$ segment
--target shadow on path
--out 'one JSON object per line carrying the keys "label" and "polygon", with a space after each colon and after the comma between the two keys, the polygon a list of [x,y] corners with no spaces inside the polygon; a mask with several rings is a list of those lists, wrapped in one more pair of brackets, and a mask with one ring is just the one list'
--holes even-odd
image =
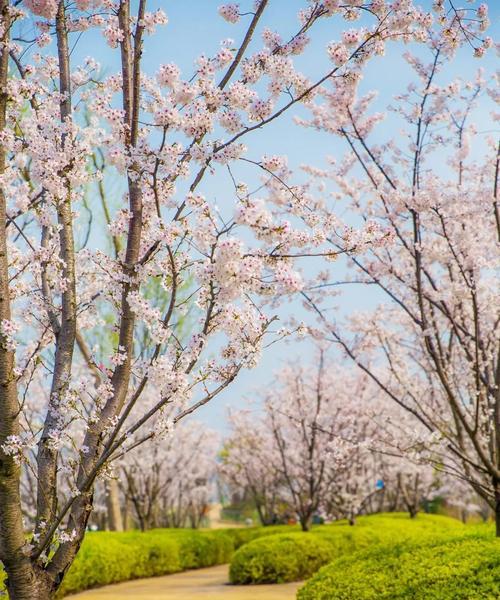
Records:
{"label": "shadow on path", "polygon": [[301,582],[274,585],[231,586],[227,584],[228,580],[228,565],[218,566],[159,577],[136,580],[87,591],[70,597],[76,600],[167,600],[225,599],[230,600],[294,600],[296,592],[300,586]]}

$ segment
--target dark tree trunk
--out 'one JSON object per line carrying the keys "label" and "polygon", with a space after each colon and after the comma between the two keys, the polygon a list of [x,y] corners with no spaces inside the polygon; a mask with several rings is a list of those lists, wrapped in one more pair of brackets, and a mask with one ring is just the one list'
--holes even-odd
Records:
{"label": "dark tree trunk", "polygon": [[310,530],[312,522],[312,518],[311,514],[306,516],[301,516],[299,519],[302,531],[306,532]]}
{"label": "dark tree trunk", "polygon": [[494,481],[495,497],[495,516],[496,532],[496,536],[500,538],[500,481]]}

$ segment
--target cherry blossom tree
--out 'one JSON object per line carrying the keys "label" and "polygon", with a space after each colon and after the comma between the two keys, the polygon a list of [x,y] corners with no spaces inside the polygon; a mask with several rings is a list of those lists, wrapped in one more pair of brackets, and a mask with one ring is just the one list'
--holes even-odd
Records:
{"label": "cherry blossom tree", "polygon": [[232,413],[233,431],[226,442],[223,457],[222,474],[242,489],[249,489],[263,523],[268,522],[278,504],[283,503],[298,517],[303,530],[309,530],[314,514],[321,514],[328,518],[346,519],[354,526],[357,515],[402,508],[415,518],[421,505],[440,485],[441,475],[436,468],[410,454],[408,446],[408,428],[414,434],[414,426],[401,408],[394,407],[368,375],[327,360],[324,349],[319,348],[316,365],[292,364],[279,371],[272,386],[263,393],[263,406]]}
{"label": "cherry blossom tree", "polygon": [[148,442],[140,453],[129,453],[124,456],[117,468],[121,487],[127,500],[132,504],[139,526],[143,531],[152,527],[181,527],[189,525],[197,529],[213,498],[217,465],[216,461],[219,442],[218,435],[195,422],[188,422],[179,426],[167,440]]}
{"label": "cherry blossom tree", "polygon": [[252,501],[258,514],[262,525],[272,525],[280,512],[280,507],[284,500],[282,487],[283,483],[274,463],[270,458],[274,451],[273,439],[268,430],[261,427],[256,427],[255,415],[252,411],[240,409],[230,415],[231,435],[225,440],[219,470],[220,478],[230,490],[243,496],[248,495]]}
{"label": "cherry blossom tree", "polygon": [[[353,389],[347,384],[345,373],[341,377],[325,365],[324,352],[320,351],[317,368],[297,364],[285,367],[276,375],[276,384],[264,395],[263,414],[239,421],[244,424],[245,438],[241,438],[237,428],[227,448],[228,456],[226,462],[237,466],[236,472],[248,486],[257,490],[255,497],[266,497],[262,488],[265,482],[268,494],[273,493],[273,506],[277,497],[285,501],[297,516],[303,531],[309,530],[314,515],[327,512],[338,517],[349,516],[354,522],[354,516],[366,495],[367,480],[371,479],[374,490],[375,474],[367,475],[368,465],[362,447],[367,431],[362,425],[355,404],[362,385]],[[265,479],[262,483],[255,481],[264,471]],[[258,448],[258,452],[247,452],[248,447]]]}
{"label": "cherry blossom tree", "polygon": [[436,489],[435,496],[443,501],[446,508],[457,512],[455,513],[465,524],[471,515],[478,515],[486,522],[490,521],[492,516],[491,508],[487,504],[473,489],[467,482],[452,476],[446,477],[441,486]]}
{"label": "cherry blossom tree", "polygon": [[441,493],[449,501],[454,495],[451,490],[444,487],[443,482],[446,478],[443,473],[424,461],[411,460],[404,454],[388,455],[386,451],[382,456],[379,465],[379,471],[383,487],[380,510],[392,511],[403,510],[408,512],[411,518],[415,518],[422,508]]}
{"label": "cherry blossom tree", "polygon": [[[417,441],[426,438],[427,431],[423,424],[415,420],[412,414],[397,406],[368,374],[358,369],[359,374],[369,379],[373,387],[372,393],[378,400],[373,407],[365,406],[366,413],[375,423],[371,446],[377,465],[378,481],[382,492],[379,496],[379,510],[394,511],[408,511],[411,518],[416,517],[420,510],[439,495],[451,501],[455,496],[450,485],[450,477],[438,460],[430,461],[427,456],[422,456],[421,447]],[[377,374],[381,377],[381,371]]]}
{"label": "cherry blossom tree", "polygon": [[[469,483],[496,513],[497,532],[500,536],[500,402],[499,307],[496,275],[500,229],[498,198],[499,144],[495,137],[483,134],[474,123],[479,100],[482,112],[498,96],[481,70],[473,81],[457,79],[449,82],[444,75],[450,50],[445,41],[437,39],[430,49],[430,62],[409,53],[406,57],[417,77],[392,109],[405,127],[402,136],[377,144],[370,137],[382,115],[370,113],[371,95],[325,111],[323,103],[312,108],[313,117],[308,124],[343,138],[349,150],[345,160],[326,172],[313,174],[337,189],[334,193],[350,202],[355,213],[386,231],[390,244],[377,248],[373,246],[363,255],[348,255],[354,271],[345,284],[375,286],[387,301],[371,312],[366,311],[349,317],[344,324],[329,315],[317,290],[337,284],[327,277],[313,290],[304,294],[306,302],[318,319],[318,336],[321,331],[363,370],[391,399],[411,416],[415,427],[409,427],[407,450]],[[488,10],[484,5],[471,14],[484,28]],[[491,45],[491,39],[485,38],[483,50]]]}
{"label": "cherry blossom tree", "polygon": [[[343,250],[331,248],[332,220],[328,210],[316,222],[304,223],[303,193],[294,190],[285,157],[250,157],[243,142],[299,104],[310,104],[329,80],[346,80],[353,89],[370,57],[382,54],[387,41],[428,42],[430,29],[455,44],[471,39],[477,28],[449,3],[450,12],[434,23],[431,16],[408,0],[349,0],[345,6],[334,0],[304,3],[295,32],[286,35],[263,27],[268,1],[221,7],[220,14],[231,23],[244,19],[239,45],[225,41],[214,55],[198,56],[193,74],[183,75],[175,63],[158,64],[154,74],[145,68],[143,58],[150,36],[168,21],[163,10],[149,11],[147,0],[0,0],[0,414],[0,556],[7,574],[7,591],[13,600],[52,598],[80,547],[93,504],[95,479],[106,476],[108,465],[149,440],[168,436],[174,425],[228,387],[243,368],[254,366],[279,312],[274,299],[285,300],[304,286],[297,264],[306,256],[333,257],[351,247],[352,235],[334,237]],[[327,46],[331,64],[316,80],[296,69],[296,56],[305,54],[316,27],[325,19],[354,21],[362,17],[362,24]],[[108,251],[95,230],[89,242],[87,213],[95,211],[109,168],[121,182],[123,194],[107,225],[115,250]],[[104,61],[114,53],[121,68],[102,78],[97,55],[76,65],[72,49],[76,43],[94,48],[91,30],[102,34],[110,47]],[[37,507],[32,530],[25,532],[20,487],[22,469],[33,468]],[[223,208],[202,194],[204,182],[213,173],[220,173],[228,183]],[[244,162],[269,175],[257,198],[234,167]],[[41,421],[32,423],[25,409],[33,395],[32,381],[43,383]],[[189,309],[194,317],[186,340],[180,340],[178,326]],[[358,243],[376,241],[378,232],[369,227],[357,235]],[[152,284],[165,291],[157,300],[143,293]],[[101,344],[98,333],[103,326],[114,334]],[[157,401],[142,403],[143,394]],[[33,451],[36,462],[25,459]]]}
{"label": "cherry blossom tree", "polygon": [[[337,454],[332,451],[335,436],[347,425],[346,420],[337,418],[340,407],[335,401],[330,384],[331,380],[326,377],[324,361],[322,354],[318,369],[297,365],[286,367],[277,375],[275,385],[263,396],[263,414],[252,414],[250,419],[247,412],[234,419],[238,425],[226,447],[227,456],[225,462],[230,466],[234,477],[239,477],[254,493],[257,508],[266,520],[274,509],[277,497],[283,499],[298,518],[304,532],[310,528],[313,516],[323,509],[325,500],[344,467],[345,453],[338,441],[335,447]],[[248,451],[252,448],[258,448],[257,452]],[[241,428],[244,432],[244,437],[240,437]]]}

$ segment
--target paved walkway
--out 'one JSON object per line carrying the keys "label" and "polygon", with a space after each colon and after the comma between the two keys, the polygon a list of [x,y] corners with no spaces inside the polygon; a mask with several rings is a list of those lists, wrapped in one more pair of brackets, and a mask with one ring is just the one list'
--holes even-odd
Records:
{"label": "paved walkway", "polygon": [[227,584],[228,580],[228,565],[218,566],[159,577],[136,580],[87,591],[70,597],[71,599],[92,600],[212,600],[218,599],[225,600],[294,600],[296,592],[302,583],[293,583],[273,585],[232,586]]}

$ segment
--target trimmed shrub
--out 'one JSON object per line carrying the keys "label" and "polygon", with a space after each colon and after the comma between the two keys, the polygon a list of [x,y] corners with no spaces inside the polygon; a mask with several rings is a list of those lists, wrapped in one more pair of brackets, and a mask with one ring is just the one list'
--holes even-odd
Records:
{"label": "trimmed shrub", "polygon": [[[140,566],[145,560],[130,543],[126,543],[121,539],[110,534],[101,535],[89,533],[83,543],[77,558],[66,575],[61,589],[58,595],[61,597],[65,594],[74,593],[89,588],[126,580],[139,576]],[[175,557],[174,547],[171,553]]]}
{"label": "trimmed shrub", "polygon": [[320,536],[327,540],[335,549],[335,556],[338,557],[377,545],[392,544],[414,540],[422,541],[429,538],[438,538],[447,539],[451,535],[459,535],[471,530],[463,525],[459,520],[437,515],[427,515],[423,514],[411,520],[407,513],[396,513],[365,516],[360,518],[355,526],[351,526],[345,522],[340,522],[330,526],[314,528],[312,533]]}
{"label": "trimmed shrub", "polygon": [[229,535],[233,541],[235,550],[237,549],[253,540],[273,535],[294,532],[300,532],[300,527],[297,525],[270,525],[268,526],[260,526],[245,528],[229,528],[221,531],[225,531],[227,535]]}
{"label": "trimmed shrub", "polygon": [[230,559],[234,551],[234,545],[233,541],[229,535],[222,531],[214,532],[196,532],[185,530],[176,531],[177,542],[179,546],[179,555],[181,570],[194,569],[227,563]]}
{"label": "trimmed shrub", "polygon": [[[421,515],[415,519],[410,519],[406,514],[376,515],[362,517],[355,526],[351,526],[345,521],[314,528],[311,532],[282,535],[275,535],[253,541],[245,545],[234,554],[231,564],[230,573],[231,582],[240,584],[261,583],[276,583],[304,579],[311,575],[325,563],[337,558],[368,548],[394,544],[398,542],[407,544],[421,542],[427,539],[446,540],[451,536],[461,535],[469,530],[460,522],[451,518],[434,515]],[[307,540],[308,558],[304,558],[304,549],[299,545],[299,540]],[[318,560],[313,552],[316,545]]]}
{"label": "trimmed shrub", "polygon": [[486,534],[472,532],[444,542],[442,537],[430,537],[419,545],[415,540],[411,543],[398,543],[392,546],[380,546],[338,559],[323,568],[300,589],[297,596],[298,600],[395,600],[498,600],[500,587],[500,541]]}
{"label": "trimmed shrub", "polygon": [[234,584],[265,583],[280,583],[300,580],[309,577],[321,567],[331,561],[333,557],[332,547],[327,541],[308,533],[278,534],[254,540],[243,546],[234,554],[230,567],[230,582]]}
{"label": "trimmed shrub", "polygon": [[224,530],[213,532],[159,529],[144,533],[134,531],[122,533],[104,532],[87,533],[80,551],[68,572],[58,593],[58,598],[87,589],[143,577],[150,577],[178,572],[183,570],[205,567],[228,562],[233,554],[234,546],[231,538]]}

